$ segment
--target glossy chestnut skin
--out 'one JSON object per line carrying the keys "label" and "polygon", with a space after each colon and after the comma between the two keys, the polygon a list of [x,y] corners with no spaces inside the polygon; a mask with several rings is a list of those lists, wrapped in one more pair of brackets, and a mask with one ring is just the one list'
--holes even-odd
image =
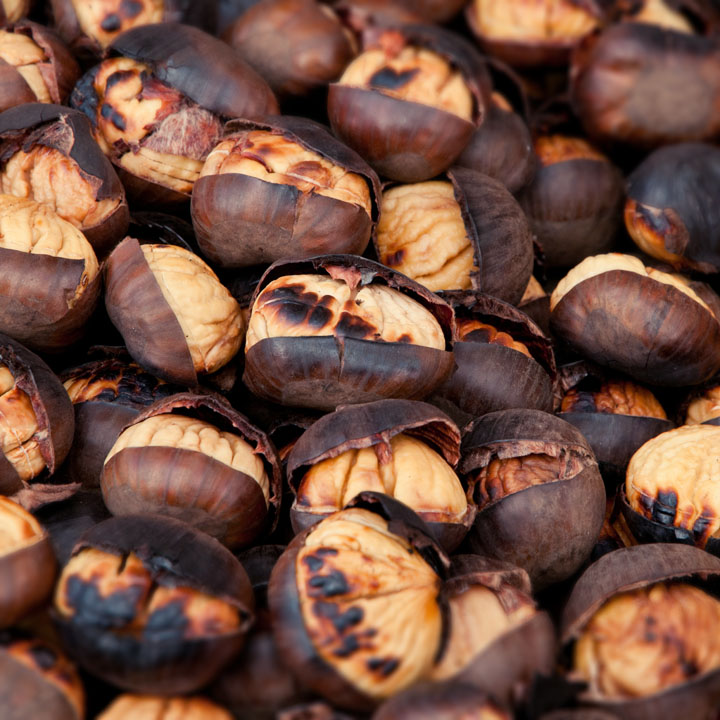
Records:
{"label": "glossy chestnut skin", "polygon": [[717,237],[716,229],[720,220],[720,209],[713,199],[720,190],[720,149],[709,144],[685,143],[658,149],[649,155],[628,177],[628,197],[625,207],[625,223],[629,233],[641,250],[671,265],[677,270],[685,269],[708,273],[720,272],[720,242]]}
{"label": "glossy chestnut skin", "polygon": [[568,577],[580,567],[592,550],[599,535],[605,515],[605,489],[593,453],[584,437],[570,424],[550,414],[530,409],[516,409],[490,413],[470,423],[463,431],[463,456],[459,469],[468,482],[468,498],[474,497],[481,487],[473,477],[495,459],[521,458],[537,453],[564,460],[568,464],[563,477],[526,487],[479,506],[475,522],[467,537],[467,545],[474,552],[518,565],[528,571],[536,591]]}
{"label": "glossy chestnut skin", "polygon": [[[232,268],[254,265],[266,265],[281,259],[308,257],[324,253],[344,253],[361,255],[365,251],[378,216],[381,190],[378,176],[359,155],[335,139],[324,126],[304,118],[288,116],[269,116],[255,120],[233,120],[226,125],[224,141],[230,140],[238,134],[258,130],[268,132],[298,144],[336,166],[358,175],[366,181],[372,207],[372,215],[359,205],[314,192],[304,192],[291,184],[281,184],[238,173],[226,173],[202,176],[195,183],[192,195],[192,210],[193,224],[201,252],[216,266]],[[294,172],[313,172],[306,162]]]}
{"label": "glossy chestnut skin", "polygon": [[671,143],[709,140],[720,133],[720,78],[716,71],[720,56],[720,45],[715,38],[687,34],[640,23],[621,23],[610,26],[601,33],[587,37],[577,48],[572,57],[570,90],[573,107],[589,136],[600,143],[628,145],[642,149],[649,149]]}

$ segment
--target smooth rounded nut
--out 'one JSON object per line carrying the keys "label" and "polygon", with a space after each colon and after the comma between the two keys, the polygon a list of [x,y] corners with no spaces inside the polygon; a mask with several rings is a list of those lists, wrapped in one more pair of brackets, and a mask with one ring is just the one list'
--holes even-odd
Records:
{"label": "smooth rounded nut", "polygon": [[223,708],[202,697],[164,697],[144,695],[123,694],[118,697],[98,716],[98,720],[126,720],[131,717],[140,720],[232,720],[230,713]]}
{"label": "smooth rounded nut", "polygon": [[593,412],[642,417],[650,417],[662,419],[667,419],[666,413],[652,392],[646,388],[627,380],[608,380],[598,384],[598,388],[588,389],[571,388],[562,398],[559,412]]}

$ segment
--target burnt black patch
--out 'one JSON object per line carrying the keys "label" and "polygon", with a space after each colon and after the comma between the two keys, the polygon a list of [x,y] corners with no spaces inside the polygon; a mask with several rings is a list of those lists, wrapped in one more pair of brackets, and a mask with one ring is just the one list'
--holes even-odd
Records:
{"label": "burnt black patch", "polygon": [[303,561],[311,572],[316,572],[321,569],[324,564],[324,560],[323,559],[313,555],[308,555],[303,558]]}
{"label": "burnt black patch", "polygon": [[349,313],[343,312],[336,327],[336,334],[340,336],[362,339],[377,335],[377,328],[363,319]]}
{"label": "burnt black patch", "polygon": [[367,666],[370,671],[380,674],[384,677],[388,677],[390,675],[399,667],[400,661],[395,658],[372,658],[367,661]]}
{"label": "burnt black patch", "polygon": [[314,554],[326,557],[333,556],[338,556],[338,550],[334,548],[321,547],[316,550]]}
{"label": "burnt black patch", "polygon": [[94,85],[99,69],[99,65],[94,68],[83,75],[74,88],[70,97],[70,106],[82,112],[88,117],[94,128],[97,124],[97,120],[96,116],[98,103],[98,97]]}
{"label": "burnt black patch", "polygon": [[309,585],[312,589],[316,589],[320,593],[311,593],[315,598],[319,595],[325,597],[331,597],[348,593],[350,588],[343,573],[337,570],[334,570],[327,575],[319,575],[312,577],[309,581]]}
{"label": "burnt black patch", "polygon": [[29,650],[35,664],[42,670],[49,670],[57,663],[57,654],[49,647],[42,645],[32,645]]}
{"label": "burnt black patch", "polygon": [[385,67],[380,70],[370,77],[369,83],[370,87],[381,89],[399,89],[405,85],[418,74],[420,68],[415,68],[401,72],[397,72],[391,68]]}
{"label": "burnt black patch", "polygon": [[675,519],[678,500],[677,495],[673,490],[664,492],[660,491],[654,504],[652,510],[652,519],[657,522],[663,525],[672,525]]}
{"label": "burnt black patch", "polygon": [[[696,521],[693,526],[692,531],[697,539],[704,539],[708,532],[713,521],[703,513]],[[713,511],[705,511],[709,513]]]}
{"label": "burnt black patch", "polygon": [[407,334],[403,334],[396,339],[396,342],[403,344],[412,344],[412,338]]}
{"label": "burnt black patch", "polygon": [[123,116],[119,113],[108,103],[103,103],[101,110],[102,117],[108,120],[119,130],[124,131],[126,128],[126,122]]}
{"label": "burnt black patch", "polygon": [[362,608],[356,607],[351,607],[342,613],[336,604],[322,601],[318,601],[313,604],[313,612],[316,616],[325,618],[331,621],[336,631],[340,634],[342,634],[352,627],[362,622],[364,615]]}
{"label": "burnt black patch", "polygon": [[131,78],[135,75],[135,71],[131,70],[117,70],[110,75],[106,80],[105,89],[106,93],[116,85],[125,81]]}
{"label": "burnt black patch", "polygon": [[134,18],[139,15],[143,8],[143,4],[137,0],[122,0],[120,5],[120,9],[123,14],[126,18]]}
{"label": "burnt black patch", "polygon": [[289,285],[271,290],[265,298],[265,305],[278,305],[277,313],[280,318],[290,325],[299,325],[305,323],[315,328],[325,327],[332,320],[332,313],[326,307],[332,300],[328,297],[320,298],[316,293],[306,291],[303,285]]}
{"label": "burnt black patch", "polygon": [[389,255],[385,259],[385,264],[391,267],[399,265],[402,261],[405,255],[405,250],[401,249]]}
{"label": "burnt black patch", "polygon": [[106,32],[110,33],[115,32],[121,29],[122,25],[121,19],[117,13],[111,13],[104,18],[100,24],[101,29]]}
{"label": "burnt black patch", "polygon": [[153,611],[148,618],[142,634],[146,637],[152,637],[153,640],[171,639],[175,639],[183,635],[188,625],[188,620],[185,614],[184,605],[183,601],[173,601]]}
{"label": "burnt black patch", "polygon": [[584,412],[593,413],[598,412],[593,393],[585,391],[579,391],[572,399],[572,403],[568,410],[574,412]]}
{"label": "burnt black patch", "polygon": [[98,626],[103,628],[124,626],[130,623],[135,618],[137,605],[144,591],[142,587],[132,586],[122,590],[117,590],[107,596],[103,596],[94,583],[73,576],[68,579],[66,586],[66,598],[68,605],[74,609],[74,618],[78,623]]}
{"label": "burnt black patch", "polygon": [[469,332],[462,337],[464,341],[488,344],[491,342],[491,333],[489,328],[476,328]]}
{"label": "burnt black patch", "polygon": [[339,647],[333,651],[333,655],[342,658],[348,657],[361,648],[356,634],[351,634],[344,637]]}

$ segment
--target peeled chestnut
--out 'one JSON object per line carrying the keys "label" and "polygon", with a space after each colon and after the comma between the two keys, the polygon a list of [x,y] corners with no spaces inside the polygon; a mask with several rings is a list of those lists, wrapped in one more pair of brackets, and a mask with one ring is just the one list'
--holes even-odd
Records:
{"label": "peeled chestnut", "polygon": [[28,14],[31,2],[30,0],[0,0],[0,22],[4,23],[9,22],[16,22]]}
{"label": "peeled chestnut", "polygon": [[520,566],[529,573],[534,589],[538,590],[571,576],[588,557],[598,537],[605,516],[605,489],[592,450],[580,432],[568,423],[550,414],[530,409],[515,409],[486,414],[464,428],[460,469],[468,485],[468,496],[478,507],[475,522],[467,537],[468,546],[475,552]]}
{"label": "peeled chestnut", "polygon": [[468,142],[475,127],[483,120],[486,97],[489,93],[489,80],[481,58],[472,45],[459,36],[434,26],[407,25],[398,30],[389,29],[378,33],[376,38],[347,68],[338,82],[329,86],[328,113],[334,133],[367,160],[379,174],[401,182],[420,182],[431,178],[449,167]]}
{"label": "peeled chestnut", "polygon": [[173,720],[181,718],[185,720],[232,720],[232,716],[227,710],[200,696],[190,697],[165,697],[159,696],[123,694],[116,698],[108,708],[98,716],[98,720],[126,720],[130,718],[151,718],[155,720]]}
{"label": "peeled chestnut", "polygon": [[320,124],[300,117],[280,116],[250,121],[236,120],[227,124],[225,136],[209,154],[192,192],[193,223],[201,252],[212,262],[222,267],[241,267],[258,264],[266,265],[280,259],[308,257],[319,254],[337,252],[361,255],[365,251],[378,216],[381,187],[376,174],[357,154],[338,141]]}
{"label": "peeled chestnut", "polygon": [[280,404],[331,410],[342,404],[367,402],[390,397],[422,399],[447,377],[453,366],[452,354],[448,351],[454,325],[452,309],[428,290],[404,276],[370,260],[350,255],[326,255],[300,262],[277,262],[267,270],[255,291],[246,339],[244,384],[257,396]]}
{"label": "peeled chestnut", "polygon": [[217,541],[177,520],[149,514],[111,518],[91,528],[78,543],[57,584],[54,602],[54,617],[65,648],[89,672],[121,688],[144,693],[177,694],[192,692],[206,684],[239,652],[252,618],[253,596],[248,576],[233,555]]}
{"label": "peeled chestnut", "polygon": [[655,270],[633,256],[614,253],[587,258],[569,272],[558,284],[550,299],[552,331],[560,338],[590,360],[624,373],[637,380],[655,385],[678,386],[697,384],[707,379],[720,369],[720,324],[716,315],[716,297],[709,289],[693,285],[684,277]]}

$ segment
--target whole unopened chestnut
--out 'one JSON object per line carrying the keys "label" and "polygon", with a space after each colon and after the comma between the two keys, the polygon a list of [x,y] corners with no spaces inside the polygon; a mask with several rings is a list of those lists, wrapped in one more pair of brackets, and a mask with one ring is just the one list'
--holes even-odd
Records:
{"label": "whole unopened chestnut", "polygon": [[222,267],[241,267],[259,264],[267,265],[279,259],[307,257],[334,252],[362,255],[366,248],[379,212],[380,185],[376,174],[359,155],[335,139],[324,126],[301,117],[280,116],[249,121],[235,120],[227,124],[225,137],[210,152],[192,191],[192,218],[200,250],[211,262]]}
{"label": "whole unopened chestnut", "polygon": [[326,255],[300,262],[277,262],[267,270],[256,289],[246,338],[244,383],[256,396],[282,404],[330,410],[342,404],[367,402],[390,397],[422,399],[447,377],[453,366],[452,354],[448,349],[453,338],[454,324],[452,309],[430,291],[406,277],[370,260],[350,255]]}
{"label": "whole unopened chestnut", "polygon": [[475,128],[482,120],[489,91],[489,79],[481,58],[473,46],[463,38],[439,27],[409,25],[381,32],[347,68],[338,82],[329,86],[328,113],[333,130],[338,137],[356,150],[382,175],[401,182],[420,182],[431,178],[448,168],[467,144]]}
{"label": "whole unopened chestnut", "polygon": [[152,718],[152,720],[213,720],[232,720],[232,716],[227,710],[200,696],[184,697],[169,697],[146,695],[123,694],[119,696],[98,716],[98,720],[128,720],[128,718]]}
{"label": "whole unopened chestnut", "polygon": [[110,518],[90,529],[77,545],[57,584],[54,602],[54,617],[65,648],[89,672],[123,689],[144,693],[177,694],[192,692],[206,684],[239,652],[252,618],[253,594],[247,575],[232,553],[212,538],[177,520],[151,514]]}

